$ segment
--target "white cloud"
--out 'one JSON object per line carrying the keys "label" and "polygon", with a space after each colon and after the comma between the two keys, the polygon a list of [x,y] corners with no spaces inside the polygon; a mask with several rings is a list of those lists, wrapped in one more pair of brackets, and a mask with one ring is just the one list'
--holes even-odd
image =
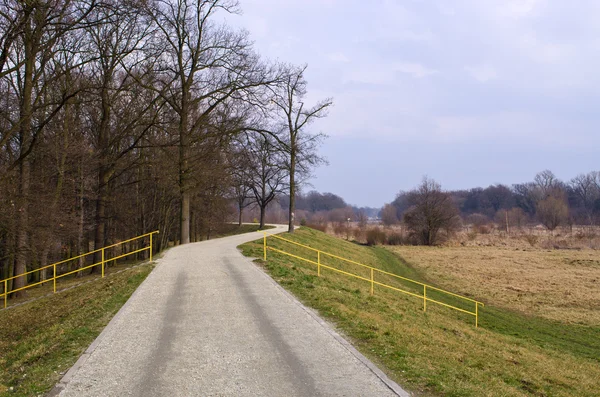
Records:
{"label": "white cloud", "polygon": [[497,78],[498,76],[496,70],[491,66],[486,64],[482,64],[484,65],[470,66],[465,67],[465,70],[474,78],[478,81],[484,83]]}
{"label": "white cloud", "polygon": [[346,63],[350,62],[350,60],[344,53],[340,52],[334,52],[329,54],[328,54],[327,58],[331,61],[333,62],[340,63]]}
{"label": "white cloud", "polygon": [[501,1],[497,9],[498,14],[501,16],[518,19],[530,16],[534,14],[540,6],[542,2],[541,0],[512,0],[510,1]]}
{"label": "white cloud", "polygon": [[418,63],[399,62],[394,64],[394,71],[411,75],[417,78],[421,78],[438,73],[438,70],[428,68]]}

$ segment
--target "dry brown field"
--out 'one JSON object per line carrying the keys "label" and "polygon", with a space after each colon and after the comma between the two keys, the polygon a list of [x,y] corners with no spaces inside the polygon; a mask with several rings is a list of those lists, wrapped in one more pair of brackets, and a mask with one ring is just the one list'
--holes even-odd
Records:
{"label": "dry brown field", "polygon": [[475,296],[497,306],[504,307],[528,314],[569,323],[592,325],[600,325],[600,251],[589,249],[545,249],[532,247],[526,248],[521,247],[499,246],[456,246],[434,247],[401,246],[389,247],[392,251],[398,254],[411,265],[421,270],[440,285],[451,287],[457,292]]}

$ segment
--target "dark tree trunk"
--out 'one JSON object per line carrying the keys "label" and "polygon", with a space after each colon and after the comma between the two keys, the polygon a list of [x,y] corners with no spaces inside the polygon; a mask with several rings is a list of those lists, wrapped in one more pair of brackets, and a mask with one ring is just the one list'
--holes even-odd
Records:
{"label": "dark tree trunk", "polygon": [[290,195],[289,200],[289,217],[288,232],[293,234],[294,230],[294,220],[295,202],[296,188],[295,177],[296,155],[295,147],[295,143],[293,140],[290,155],[290,173],[289,178],[290,184],[289,189]]}

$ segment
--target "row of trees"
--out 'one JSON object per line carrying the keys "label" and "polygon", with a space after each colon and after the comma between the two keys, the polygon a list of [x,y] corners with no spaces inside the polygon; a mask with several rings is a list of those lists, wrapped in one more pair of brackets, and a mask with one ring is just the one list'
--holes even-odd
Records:
{"label": "row of trees", "polygon": [[409,192],[400,192],[393,202],[384,206],[381,213],[382,222],[390,226],[402,220],[414,233],[421,234],[418,239],[425,244],[434,244],[440,230],[453,230],[460,224],[461,217],[464,223],[479,225],[495,221],[508,231],[510,227],[521,227],[528,223],[542,223],[550,232],[562,225],[597,225],[600,220],[600,172],[593,171],[587,174],[582,174],[566,182],[561,181],[550,171],[546,170],[537,174],[532,182],[514,185],[509,187],[502,184],[462,191],[442,191],[441,186],[433,180],[425,178],[419,187]]}
{"label": "row of trees", "polygon": [[[173,240],[185,243],[199,239],[226,218],[231,199],[246,205],[251,199],[261,205],[268,204],[272,194],[287,189],[291,196],[313,167],[322,161],[314,152],[324,136],[306,132],[307,125],[325,115],[332,102],[329,98],[309,107],[303,102],[306,94],[305,67],[266,62],[254,50],[247,32],[234,30],[223,23],[223,15],[240,12],[236,0],[170,0],[130,1],[103,0],[27,1],[5,0],[0,3],[0,242],[0,279],[72,255],[151,230],[161,230],[159,246]],[[24,285],[28,280],[17,277],[13,290]],[[292,199],[288,211],[293,215],[294,203]]]}

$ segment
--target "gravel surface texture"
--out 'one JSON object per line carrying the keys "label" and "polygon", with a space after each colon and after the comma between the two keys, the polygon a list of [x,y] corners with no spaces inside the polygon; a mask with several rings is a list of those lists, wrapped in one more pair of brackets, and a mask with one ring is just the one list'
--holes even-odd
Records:
{"label": "gravel surface texture", "polygon": [[[158,262],[156,267],[98,338],[49,395],[66,397],[79,396],[376,396],[408,395],[352,347],[311,310],[307,309],[236,249],[238,245],[261,237],[262,233],[256,232],[175,247],[169,250]],[[279,226],[268,233],[282,232],[284,228]]]}

